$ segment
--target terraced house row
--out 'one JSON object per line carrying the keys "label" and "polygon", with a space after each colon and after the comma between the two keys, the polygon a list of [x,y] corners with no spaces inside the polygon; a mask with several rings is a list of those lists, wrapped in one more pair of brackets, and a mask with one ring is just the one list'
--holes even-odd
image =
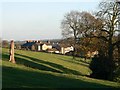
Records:
{"label": "terraced house row", "polygon": [[69,45],[62,44],[56,43],[52,43],[49,41],[45,42],[34,40],[36,41],[31,40],[27,40],[26,43],[25,43],[21,45],[21,49],[35,51],[44,51],[48,52],[55,53],[65,54],[74,50],[73,46]]}

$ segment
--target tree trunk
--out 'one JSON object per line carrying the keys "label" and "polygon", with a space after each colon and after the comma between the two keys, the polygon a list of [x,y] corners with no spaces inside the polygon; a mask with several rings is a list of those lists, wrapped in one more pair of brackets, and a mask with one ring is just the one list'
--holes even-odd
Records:
{"label": "tree trunk", "polygon": [[74,46],[73,57],[74,60],[75,58],[75,56],[76,50]]}
{"label": "tree trunk", "polygon": [[120,66],[120,45],[117,45],[118,51],[118,66]]}
{"label": "tree trunk", "polygon": [[108,52],[109,64],[110,74],[108,78],[109,80],[113,80],[113,75],[114,67],[113,54],[113,46],[111,42],[109,42]]}
{"label": "tree trunk", "polygon": [[76,33],[76,29],[74,32],[74,48],[73,55],[73,59],[75,59],[76,47],[76,38],[77,40]]}

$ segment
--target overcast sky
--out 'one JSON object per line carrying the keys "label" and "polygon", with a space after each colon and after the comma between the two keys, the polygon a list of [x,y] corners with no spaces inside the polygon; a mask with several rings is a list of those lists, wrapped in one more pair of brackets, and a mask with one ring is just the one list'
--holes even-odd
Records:
{"label": "overcast sky", "polygon": [[70,10],[87,11],[93,11],[97,9],[98,8],[98,4],[100,0],[85,0],[81,2],[81,0],[60,0],[51,0],[51,2],[46,0],[45,1],[41,0],[41,2],[37,0],[16,0],[18,1],[12,0],[5,0],[5,1],[1,3],[0,15],[0,20],[3,20],[0,22],[2,27],[1,29],[2,31],[2,39],[6,39],[9,40],[13,39],[16,40],[37,39],[58,39],[62,38],[61,33],[60,25],[61,21],[66,13],[72,11]]}

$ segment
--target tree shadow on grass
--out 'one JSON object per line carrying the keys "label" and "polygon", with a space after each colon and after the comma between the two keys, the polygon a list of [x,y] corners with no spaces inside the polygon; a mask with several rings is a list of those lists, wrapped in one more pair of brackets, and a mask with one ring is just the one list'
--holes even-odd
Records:
{"label": "tree shadow on grass", "polygon": [[[16,63],[19,64],[26,65],[24,66],[30,67],[36,69],[42,70],[55,72],[59,73],[63,73],[59,71],[54,69],[41,64],[39,64],[35,62],[33,62],[23,58],[20,58],[16,56],[15,59],[16,59]],[[2,59],[8,60],[9,56],[10,55],[5,54],[2,54]]]}
{"label": "tree shadow on grass", "polygon": [[[62,73],[71,74],[69,73],[77,75],[82,75],[80,72],[66,68],[61,65],[53,63],[38,59],[34,58],[19,54],[16,53],[15,55],[16,63],[19,64],[26,65],[24,66],[30,67],[36,69],[42,70],[56,72],[58,73]],[[9,55],[8,54],[4,54],[3,52],[2,57],[2,59],[9,60]],[[44,64],[46,64],[56,68],[62,70],[63,72],[60,71],[46,66],[44,65],[43,65]],[[18,56],[21,56],[27,58],[29,59],[27,59],[21,58]],[[30,58],[31,61],[29,61]],[[44,63],[42,64],[40,64],[42,63]]]}
{"label": "tree shadow on grass", "polygon": [[80,65],[87,67],[90,65],[86,65],[88,64],[81,62],[83,63],[79,63],[82,61],[77,62],[79,61],[76,62],[72,60],[68,60],[60,58],[57,58],[63,61],[72,63]]}
{"label": "tree shadow on grass", "polygon": [[23,69],[12,67],[3,66],[3,71],[2,75],[3,75],[2,79],[3,79],[2,81],[3,85],[2,83],[3,88],[46,88],[54,90],[56,89],[69,88],[111,88],[111,86],[108,86],[101,84],[90,82],[85,81],[81,80],[68,77],[63,76],[55,75],[48,73],[39,72],[33,71],[29,71],[23,68]]}
{"label": "tree shadow on grass", "polygon": [[77,58],[76,61],[81,62],[86,64],[90,64],[90,62],[86,62],[89,60],[81,60],[81,58],[78,60]]}
{"label": "tree shadow on grass", "polygon": [[82,75],[80,72],[66,68],[61,65],[54,63],[53,63],[46,61],[38,59],[24,55],[18,54],[16,53],[15,55],[21,56],[29,59],[36,62],[46,64],[58,69],[63,71],[63,73],[71,74],[69,73],[77,75]]}

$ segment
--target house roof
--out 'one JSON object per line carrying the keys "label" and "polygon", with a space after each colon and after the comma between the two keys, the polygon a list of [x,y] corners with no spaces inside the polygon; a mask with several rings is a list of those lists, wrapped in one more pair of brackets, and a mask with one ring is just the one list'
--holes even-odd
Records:
{"label": "house roof", "polygon": [[60,47],[65,47],[63,48],[71,47],[71,45],[61,44],[60,43]]}
{"label": "house roof", "polygon": [[29,47],[35,44],[36,45],[41,45],[45,44],[48,45],[52,45],[48,43],[44,43],[32,42],[27,42],[27,43],[20,45],[24,47]]}
{"label": "house roof", "polygon": [[71,47],[71,45],[61,44],[54,44],[53,43],[52,48],[55,48],[60,51],[62,47],[67,48],[67,47]]}
{"label": "house roof", "polygon": [[24,47],[29,47],[35,44],[35,42],[29,42],[22,45]]}
{"label": "house roof", "polygon": [[54,44],[53,43],[52,48],[55,48],[60,51],[61,49],[60,45],[56,44]]}
{"label": "house roof", "polygon": [[48,45],[52,45],[49,43],[44,43],[44,44]]}
{"label": "house roof", "polygon": [[34,43],[37,45],[43,45],[43,43]]}

